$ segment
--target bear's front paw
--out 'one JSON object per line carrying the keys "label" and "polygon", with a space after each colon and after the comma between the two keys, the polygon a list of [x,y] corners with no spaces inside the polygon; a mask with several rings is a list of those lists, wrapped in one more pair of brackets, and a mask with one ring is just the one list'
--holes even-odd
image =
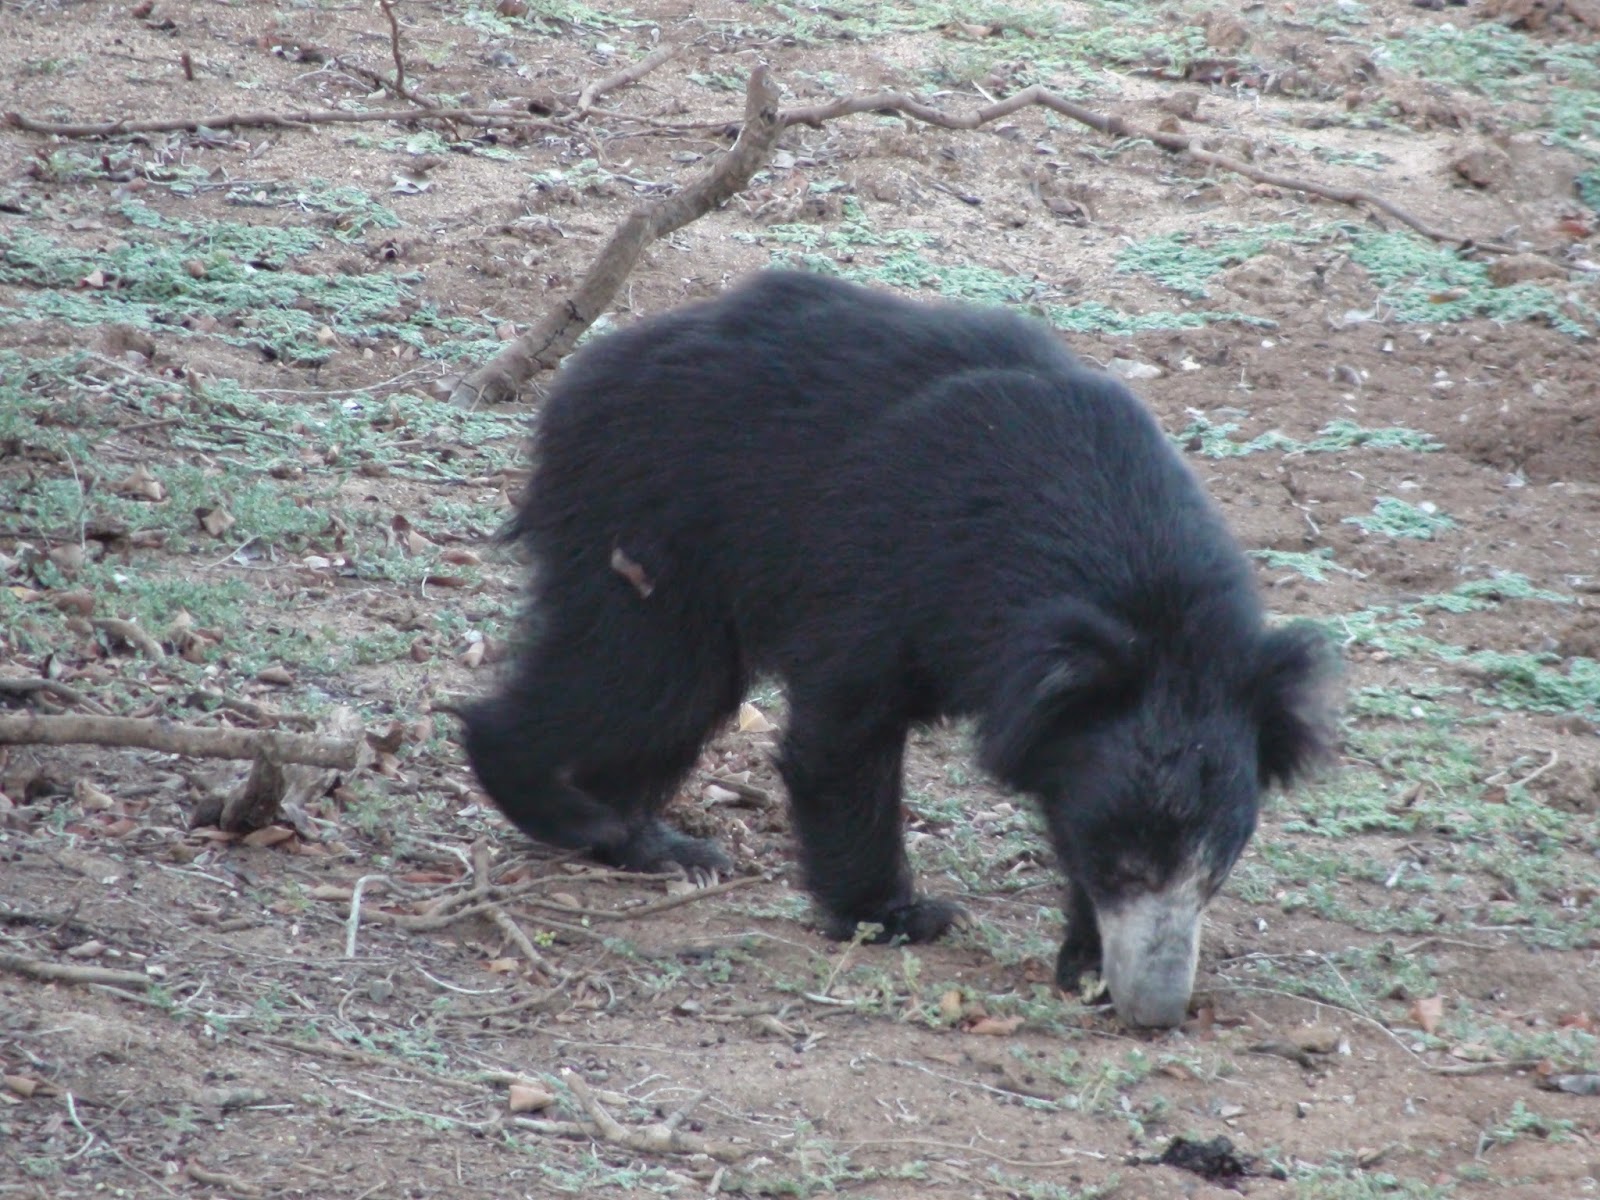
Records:
{"label": "bear's front paw", "polygon": [[1102,960],[1101,948],[1097,931],[1091,936],[1077,937],[1073,932],[1069,933],[1059,952],[1056,970],[1056,980],[1058,987],[1069,993],[1076,994],[1080,991],[1080,979],[1084,974],[1097,973],[1101,970]]}
{"label": "bear's front paw", "polygon": [[867,939],[871,943],[881,943],[901,939],[910,943],[921,943],[935,940],[957,923],[965,923],[968,918],[965,909],[954,902],[924,897],[918,897],[869,917],[855,918],[832,916],[826,920],[826,933],[835,940],[848,941],[855,937],[860,924],[880,925],[882,931]]}

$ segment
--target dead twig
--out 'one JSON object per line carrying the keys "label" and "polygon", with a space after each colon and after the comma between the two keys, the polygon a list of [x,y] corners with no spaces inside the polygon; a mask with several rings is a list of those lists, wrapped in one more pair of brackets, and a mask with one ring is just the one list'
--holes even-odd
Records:
{"label": "dead twig", "polygon": [[191,1158],[184,1166],[184,1175],[195,1182],[205,1186],[219,1188],[232,1193],[249,1198],[266,1195],[263,1190],[234,1176],[210,1170]]}
{"label": "dead twig", "polygon": [[1512,1059],[1452,1064],[1439,1064],[1423,1063],[1424,1067],[1432,1074],[1457,1077],[1506,1072],[1513,1072],[1538,1069],[1545,1060],[1539,1059]]}
{"label": "dead twig", "polygon": [[681,47],[663,44],[640,60],[612,74],[590,83],[581,92],[574,115],[580,117],[587,115],[602,96],[627,85],[637,82],[647,74],[675,58],[683,51]]}
{"label": "dead twig", "polygon": [[[703,1092],[662,1121],[640,1128],[630,1128],[622,1125],[608,1112],[586,1082],[575,1072],[564,1070],[560,1077],[593,1124],[593,1129],[578,1125],[576,1129],[552,1128],[546,1132],[578,1133],[582,1136],[597,1136],[608,1143],[642,1154],[668,1153],[697,1155],[703,1154],[722,1162],[734,1162],[746,1157],[758,1148],[716,1143],[680,1128],[692,1108],[705,1096]],[[562,1126],[571,1124],[558,1122],[535,1122],[519,1118],[518,1124]]]}
{"label": "dead twig", "polygon": [[[516,922],[498,905],[491,905],[486,912],[490,920],[521,952],[533,968],[543,976],[544,980],[558,982],[564,979],[565,973],[554,967],[535,947],[532,941]],[[471,863],[474,879],[473,895],[487,899],[491,890],[491,864],[488,844],[479,838],[472,846]]]}
{"label": "dead twig", "polygon": [[763,881],[764,876],[757,875],[743,877],[669,896],[663,899],[628,909],[594,909],[570,906],[534,897],[527,898],[525,902],[537,907],[571,916],[605,920],[629,920],[652,915]]}
{"label": "dead twig", "polygon": [[301,763],[326,768],[351,769],[357,764],[363,742],[361,738],[336,740],[271,730],[244,730],[188,726],[161,719],[143,719],[104,716],[19,714],[0,716],[0,745],[51,745],[84,744],[140,748],[199,758],[255,759],[268,744],[282,763]]}
{"label": "dead twig", "polygon": [[82,964],[64,964],[43,960],[30,959],[16,954],[0,953],[0,969],[48,982],[63,982],[88,985],[100,984],[121,988],[147,988],[151,982],[150,978],[140,973]]}
{"label": "dead twig", "polygon": [[389,23],[391,51],[395,67],[395,78],[391,86],[396,96],[430,109],[438,106],[410,92],[406,84],[401,45],[400,27],[391,0],[379,0],[379,5]]}
{"label": "dead twig", "polygon": [[253,127],[302,128],[325,124],[441,120],[486,127],[501,124],[531,125],[553,130],[565,128],[557,122],[524,110],[500,108],[436,108],[360,110],[303,110],[287,112],[251,111],[202,117],[122,119],[88,123],[44,121],[15,112],[5,112],[0,122],[24,131],[70,138],[94,138],[146,133],[185,132]]}
{"label": "dead twig", "polygon": [[229,695],[212,689],[200,688],[190,694],[186,702],[188,706],[197,706],[202,703],[212,703],[219,709],[233,712],[266,727],[291,726],[302,729],[311,729],[316,727],[316,719],[308,714],[288,712],[270,708],[253,701]]}
{"label": "dead twig", "polygon": [[388,883],[387,877],[379,874],[371,874],[360,877],[353,886],[349,912],[346,922],[345,958],[356,958],[356,948],[361,916],[361,907],[363,895],[368,885],[377,882]]}
{"label": "dead twig", "polygon": [[748,81],[744,125],[733,148],[677,194],[638,205],[609,238],[574,294],[557,304],[532,328],[464,378],[453,391],[452,402],[462,407],[511,399],[540,368],[555,367],[609,304],[648,245],[716,208],[742,190],[771,154],[779,134],[778,91],[764,65],[753,68]]}
{"label": "dead twig", "polygon": [[398,1058],[359,1049],[324,1040],[306,1041],[272,1034],[257,1034],[253,1040],[299,1053],[324,1057],[405,1074],[459,1090],[477,1093],[485,1086],[501,1086],[530,1083],[525,1077],[502,1071],[482,1071],[465,1077],[448,1074]]}
{"label": "dead twig", "polygon": [[518,949],[534,969],[547,980],[560,980],[564,974],[556,968],[537,950],[529,937],[504,910],[497,906],[490,906],[487,913],[491,921]]}

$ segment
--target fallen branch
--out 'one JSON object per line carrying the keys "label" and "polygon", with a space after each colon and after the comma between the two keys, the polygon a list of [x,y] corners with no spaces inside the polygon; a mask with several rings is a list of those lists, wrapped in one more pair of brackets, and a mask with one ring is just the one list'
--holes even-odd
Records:
{"label": "fallen branch", "polygon": [[84,984],[99,984],[122,988],[147,988],[152,982],[150,978],[138,972],[124,971],[90,965],[64,964],[41,960],[29,959],[16,954],[0,953],[0,970],[6,970],[42,981]]}
{"label": "fallen branch", "polygon": [[780,132],[777,89],[764,65],[752,69],[747,87],[744,123],[735,145],[698,178],[674,195],[638,205],[615,231],[600,252],[575,293],[561,302],[533,327],[463,379],[453,391],[452,402],[463,407],[508,400],[539,368],[555,366],[606,308],[642,254],[646,246],[716,208],[742,190],[771,154]]}
{"label": "fallen branch", "polygon": [[199,758],[255,759],[266,746],[283,762],[349,770],[357,764],[363,739],[336,740],[271,730],[243,730],[187,726],[165,720],[79,715],[49,715],[23,714],[0,716],[0,745],[52,745],[85,744],[140,748]]}
{"label": "fallen branch", "polygon": [[[1385,198],[1364,189],[1335,187],[1258,168],[1240,160],[1201,148],[1191,136],[1143,128],[1117,116],[1105,114],[1073,102],[1039,85],[1030,86],[1003,100],[967,113],[953,113],[928,105],[906,94],[893,91],[843,98],[828,103],[787,110],[778,115],[780,127],[799,125],[818,127],[830,119],[861,113],[897,114],[944,129],[972,130],[1030,106],[1042,106],[1111,137],[1148,141],[1168,152],[1270,186],[1309,194],[1351,206],[1367,205],[1392,217],[1430,240],[1455,245],[1470,244],[1483,251],[1510,253],[1515,248],[1497,243],[1476,241],[1436,228]],[[713,121],[673,127],[714,130],[732,128],[733,121]]]}
{"label": "fallen branch", "polygon": [[351,111],[339,110],[304,110],[288,112],[252,111],[204,117],[121,119],[90,123],[44,121],[15,112],[6,112],[0,120],[6,125],[29,132],[74,138],[92,138],[144,133],[186,132],[251,127],[304,128],[324,124],[398,121],[441,120],[483,126],[498,124],[528,124],[548,129],[562,128],[558,123],[524,110],[495,107],[487,108],[428,108]]}
{"label": "fallen branch", "polygon": [[[15,112],[6,112],[0,120],[15,128],[29,132],[75,138],[105,137],[141,133],[189,132],[248,127],[302,127],[327,124],[434,119],[486,126],[499,122],[558,128],[558,123],[539,113],[498,107],[482,108],[440,107],[411,92],[405,84],[396,19],[389,3],[380,3],[391,24],[391,47],[396,69],[396,79],[392,84],[374,72],[360,71],[379,85],[420,106],[416,109],[350,111],[325,109],[284,112],[253,111],[204,117],[121,119],[92,122],[60,122],[43,120]],[[662,46],[633,65],[585,86],[573,116],[585,116],[602,96],[637,80],[681,53],[681,47]]]}
{"label": "fallen branch", "polygon": [[664,44],[633,64],[587,85],[580,94],[575,114],[580,117],[588,114],[601,97],[628,84],[634,83],[647,74],[675,58],[682,52],[682,48]]}

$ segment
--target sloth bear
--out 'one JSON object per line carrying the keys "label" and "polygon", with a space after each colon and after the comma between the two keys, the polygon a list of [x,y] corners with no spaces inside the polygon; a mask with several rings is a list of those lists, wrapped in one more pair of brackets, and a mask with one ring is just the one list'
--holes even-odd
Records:
{"label": "sloth bear", "polygon": [[479,779],[505,815],[531,837],[626,869],[712,871],[729,865],[714,844],[678,833],[657,815],[757,677],[776,677],[785,686],[789,712],[779,760],[807,884],[833,937],[848,939],[863,921],[913,943],[938,937],[962,910],[916,892],[903,844],[900,787],[908,729],[945,715],[973,717],[981,766],[1010,789],[1038,798],[1069,889],[1057,980],[1070,990],[1083,970],[1100,967],[1119,1016],[1131,1025],[1172,1026],[1184,1020],[1194,981],[1201,913],[1253,833],[1263,789],[1298,777],[1327,747],[1325,642],[1307,627],[1267,628],[1246,557],[1152,416],[1118,381],[1081,365],[1045,325],[996,308],[919,303],[813,274],[769,271],[725,293],[594,340],[564,365],[534,430],[535,472],[505,536],[521,540],[535,563],[527,626],[505,687],[465,711],[464,745]]}

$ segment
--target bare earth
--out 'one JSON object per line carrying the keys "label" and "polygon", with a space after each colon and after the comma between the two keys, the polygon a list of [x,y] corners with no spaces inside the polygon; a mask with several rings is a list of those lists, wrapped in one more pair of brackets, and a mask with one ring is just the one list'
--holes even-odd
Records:
{"label": "bare earth", "polygon": [[[69,140],[0,126],[0,678],[48,677],[80,696],[0,692],[5,711],[95,711],[226,726],[355,706],[375,759],[248,843],[190,823],[193,807],[234,787],[245,765],[91,746],[4,749],[0,780],[0,1196],[319,1197],[854,1194],[875,1197],[1578,1197],[1600,1195],[1600,1096],[1572,1094],[1600,1071],[1600,287],[1600,17],[1592,0],[1484,3],[872,5],[640,0],[630,9],[396,0],[408,89],[438,104],[520,107],[528,124],[317,123]],[[606,319],[619,324],[713,291],[770,261],[798,262],[916,293],[1004,301],[1050,313],[1083,356],[1129,371],[1254,552],[1275,613],[1323,619],[1345,646],[1351,702],[1341,769],[1272,807],[1209,921],[1193,1018],[1170,1035],[1129,1035],[1100,1002],[1053,989],[1057,880],[1026,805],[976,778],[959,727],[919,734],[908,771],[908,823],[925,886],[969,905],[974,926],[930,948],[837,947],[812,930],[794,880],[770,728],[725,731],[673,808],[675,820],[724,840],[742,873],[727,891],[616,875],[530,849],[477,794],[438,702],[485,688],[512,632],[523,568],[489,540],[521,482],[524,405],[465,415],[442,402],[451,382],[567,292],[631,204],[681,185],[726,143],[749,67],[764,60],[794,105],[891,88],[964,112],[1033,82],[1284,176],[1375,191],[1435,228],[1497,249],[1452,255],[1369,211],[1219,171],[1031,109],[965,133],[872,113],[787,131],[770,168],[739,199],[651,248]],[[0,110],[54,122],[399,107],[387,20],[372,4],[0,2]],[[571,120],[580,91],[661,44],[683,53]],[[161,660],[93,620],[132,619],[162,646]],[[49,964],[133,973],[132,979],[40,979]],[[1237,1158],[1190,1146],[1224,1135]],[[778,727],[780,697],[752,697]]]}

